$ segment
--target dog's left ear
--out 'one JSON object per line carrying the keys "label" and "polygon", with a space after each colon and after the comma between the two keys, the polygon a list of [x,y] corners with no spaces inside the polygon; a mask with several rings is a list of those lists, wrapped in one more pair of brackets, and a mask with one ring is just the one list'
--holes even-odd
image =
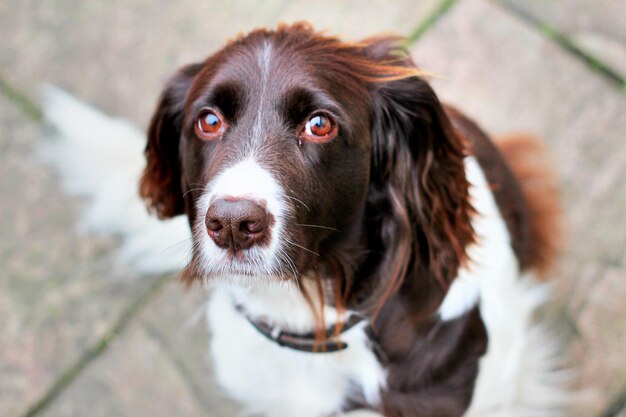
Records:
{"label": "dog's left ear", "polygon": [[147,164],[140,181],[140,194],[149,208],[157,214],[160,219],[168,218],[184,213],[184,200],[181,185],[181,179],[179,146],[184,103],[189,88],[194,78],[201,68],[202,64],[193,64],[182,68],[171,78],[162,92],[149,126],[145,154]]}
{"label": "dog's left ear", "polygon": [[[397,282],[391,284],[397,289],[403,276],[425,269],[439,281],[445,292],[456,274],[457,268],[466,258],[466,246],[473,241],[474,234],[470,221],[472,209],[468,199],[468,183],[465,173],[464,158],[466,154],[466,144],[462,137],[456,134],[435,93],[427,82],[417,75],[374,82],[372,93],[373,113],[372,130],[373,152],[371,181],[376,201],[386,201],[388,215],[381,219],[381,234],[390,270],[398,275]],[[404,68],[415,68],[410,58],[397,59],[392,57],[396,63],[400,62]]]}

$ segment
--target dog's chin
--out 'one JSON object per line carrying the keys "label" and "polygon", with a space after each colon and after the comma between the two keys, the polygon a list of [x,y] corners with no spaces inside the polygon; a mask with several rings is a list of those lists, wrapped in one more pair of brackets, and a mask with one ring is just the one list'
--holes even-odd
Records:
{"label": "dog's chin", "polygon": [[210,273],[202,276],[202,279],[208,288],[225,287],[229,287],[235,289],[251,290],[278,287],[298,287],[298,278],[293,275],[286,275],[275,274],[271,275],[263,274],[246,274],[235,272],[229,273]]}
{"label": "dog's chin", "polygon": [[204,281],[207,288],[211,289],[216,288],[228,288],[236,291],[240,290],[247,291],[265,290],[273,288],[284,288],[297,289],[300,285],[298,280],[294,276],[266,275],[249,275],[234,274],[230,275],[215,275],[207,276]]}
{"label": "dog's chin", "polygon": [[248,259],[241,257],[220,256],[216,259],[199,256],[194,256],[191,263],[186,268],[187,274],[192,275],[195,280],[199,280],[211,286],[224,284],[243,287],[253,287],[273,285],[289,285],[297,282],[298,276],[295,265],[287,263],[283,264],[279,259],[272,262],[261,262],[257,259]]}
{"label": "dog's chin", "polygon": [[275,284],[297,283],[306,271],[311,271],[315,266],[315,260],[310,253],[279,244],[266,247],[253,247],[248,249],[235,251],[219,248],[204,235],[194,245],[191,260],[184,274],[187,282],[195,281],[210,284],[214,282],[219,283],[225,282],[247,287],[252,286]]}

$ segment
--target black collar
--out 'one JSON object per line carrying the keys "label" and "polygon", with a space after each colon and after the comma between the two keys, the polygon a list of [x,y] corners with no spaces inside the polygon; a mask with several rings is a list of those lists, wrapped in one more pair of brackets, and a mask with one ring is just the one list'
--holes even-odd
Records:
{"label": "black collar", "polygon": [[[259,333],[280,346],[289,348],[300,351],[312,353],[325,353],[341,351],[347,348],[348,344],[338,339],[335,333],[335,327],[332,326],[326,330],[324,342],[316,342],[314,332],[302,333],[302,334],[283,331],[278,327],[272,326],[265,321],[251,318],[245,312],[241,306],[237,305],[237,309]],[[341,328],[341,334],[350,329],[365,319],[365,317],[359,314],[351,314],[348,319]]]}

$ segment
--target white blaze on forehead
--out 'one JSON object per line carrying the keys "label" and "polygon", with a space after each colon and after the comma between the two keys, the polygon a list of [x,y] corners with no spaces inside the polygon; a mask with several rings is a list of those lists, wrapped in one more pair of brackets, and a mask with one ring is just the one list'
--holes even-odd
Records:
{"label": "white blaze on forehead", "polygon": [[265,109],[266,91],[269,77],[272,47],[269,41],[265,41],[261,49],[257,53],[257,60],[259,67],[261,79],[258,105],[256,115],[253,131],[253,139],[258,140],[262,139],[263,129],[263,114]]}
{"label": "white blaze on forehead", "polygon": [[264,204],[269,213],[275,216],[282,216],[282,188],[278,183],[270,172],[259,165],[253,157],[249,157],[228,168],[218,175],[209,185],[209,206],[215,199],[232,197],[237,198],[248,198]]}
{"label": "white blaze on forehead", "polygon": [[267,81],[269,73],[270,61],[271,56],[272,48],[271,44],[267,41],[265,41],[262,48],[259,52],[257,56],[258,61],[261,71],[262,81]]}

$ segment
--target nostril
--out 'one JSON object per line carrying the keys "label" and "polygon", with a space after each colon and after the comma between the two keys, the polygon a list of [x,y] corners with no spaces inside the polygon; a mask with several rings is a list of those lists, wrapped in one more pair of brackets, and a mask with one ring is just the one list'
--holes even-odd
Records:
{"label": "nostril", "polygon": [[245,221],[240,224],[240,231],[249,233],[253,234],[262,232],[266,229],[266,225],[262,225],[262,221],[258,221],[257,220],[253,221]]}
{"label": "nostril", "polygon": [[226,207],[219,203],[211,205],[207,211],[205,219],[205,225],[209,236],[215,243],[219,247],[227,249],[231,245],[232,239],[232,234],[229,229],[229,224],[230,218]]}
{"label": "nostril", "polygon": [[207,218],[206,222],[206,226],[209,231],[216,232],[220,231],[223,227],[223,224],[219,221],[220,220]]}

